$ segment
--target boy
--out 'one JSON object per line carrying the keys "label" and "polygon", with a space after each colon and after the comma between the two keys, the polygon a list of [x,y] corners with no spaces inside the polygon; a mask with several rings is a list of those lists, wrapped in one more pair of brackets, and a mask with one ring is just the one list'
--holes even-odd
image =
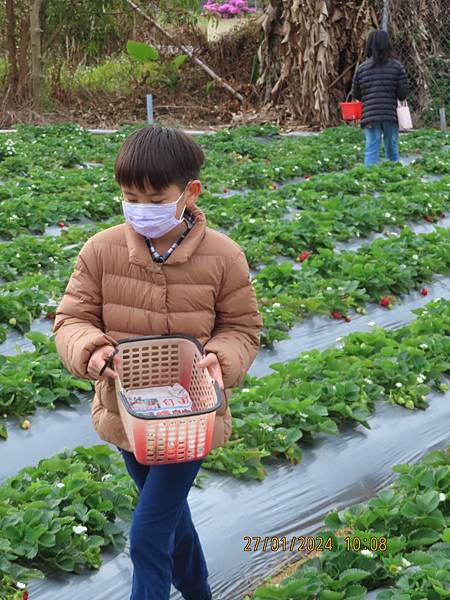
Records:
{"label": "boy", "polygon": [[[100,377],[100,371],[121,338],[180,333],[197,338],[204,347],[206,357],[198,365],[207,369],[225,392],[226,403],[217,411],[212,448],[224,445],[231,435],[231,415],[228,403],[230,389],[241,382],[257,354],[262,323],[245,256],[237,244],[223,234],[208,228],[204,214],[195,204],[202,188],[198,176],[205,157],[200,146],[183,132],[170,128],[146,127],[131,134],[125,141],[116,160],[115,177],[123,193],[123,210],[127,222],[95,234],[83,247],[56,314],[54,329],[56,347],[65,366],[76,376],[97,381],[91,419],[100,438],[113,444],[121,451],[128,470],[141,491],[130,532],[130,554],[134,568],[131,600],[169,600],[171,581],[187,600],[209,600],[212,594],[207,581],[208,573],[199,539],[191,519],[187,496],[202,461],[148,467],[136,462],[120,419],[114,384],[115,370],[107,368]],[[113,364],[120,365],[116,355]]]}

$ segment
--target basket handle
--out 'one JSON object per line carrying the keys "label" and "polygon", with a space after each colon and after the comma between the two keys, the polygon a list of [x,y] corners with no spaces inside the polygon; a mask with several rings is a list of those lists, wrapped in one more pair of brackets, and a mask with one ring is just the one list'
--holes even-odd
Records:
{"label": "basket handle", "polygon": [[112,364],[114,356],[119,352],[119,349],[117,347],[114,351],[107,360],[106,360],[104,365],[99,372],[99,376],[101,376],[106,369],[106,368],[110,368],[113,369],[113,365]]}
{"label": "basket handle", "polygon": [[[221,413],[219,412],[223,406],[226,402],[226,397],[224,391],[214,379],[214,386],[216,393],[216,395],[220,403],[217,409],[216,410],[216,415],[221,416],[225,414],[225,412]],[[225,410],[226,412],[226,407]]]}

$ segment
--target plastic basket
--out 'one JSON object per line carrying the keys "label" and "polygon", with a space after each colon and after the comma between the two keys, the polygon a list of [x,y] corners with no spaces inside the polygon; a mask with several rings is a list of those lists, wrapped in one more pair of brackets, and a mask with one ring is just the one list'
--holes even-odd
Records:
{"label": "plastic basket", "polygon": [[340,105],[342,119],[346,121],[351,121],[360,120],[362,115],[362,102],[358,101],[353,101],[349,102],[341,102]]}
{"label": "plastic basket", "polygon": [[[203,348],[195,338],[179,335],[165,335],[119,340],[118,347],[121,366],[117,371],[120,378],[114,378],[120,416],[128,439],[136,459],[140,463],[146,465],[168,464],[198,460],[205,457],[211,449],[216,413],[224,401],[223,392],[206,369],[201,369],[196,366],[203,357]],[[180,383],[188,391],[192,401],[192,409],[189,413],[170,415],[140,415],[135,412],[129,401],[128,394],[146,388],[169,386]]]}

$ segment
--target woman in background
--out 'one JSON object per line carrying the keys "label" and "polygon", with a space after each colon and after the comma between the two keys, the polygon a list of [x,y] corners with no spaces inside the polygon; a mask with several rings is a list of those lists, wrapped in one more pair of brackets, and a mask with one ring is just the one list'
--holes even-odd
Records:
{"label": "woman in background", "polygon": [[367,59],[358,67],[353,80],[352,95],[355,100],[361,100],[363,104],[361,126],[364,130],[366,142],[365,153],[365,165],[370,166],[380,162],[380,150],[382,133],[386,158],[391,161],[399,161],[398,144],[399,129],[397,115],[397,98],[401,101],[405,100],[409,92],[408,80],[403,65],[392,56],[392,44],[386,31],[373,30],[369,35],[366,48]]}

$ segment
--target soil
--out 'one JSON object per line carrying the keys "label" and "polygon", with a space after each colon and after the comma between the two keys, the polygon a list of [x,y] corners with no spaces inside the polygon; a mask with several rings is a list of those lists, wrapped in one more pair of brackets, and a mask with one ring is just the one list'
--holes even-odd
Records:
{"label": "soil", "polygon": [[[219,104],[199,105],[180,98],[178,103],[167,104],[154,101],[154,119],[155,123],[169,127],[178,127],[184,129],[206,130],[254,124],[274,123],[284,132],[300,130],[318,130],[295,119],[280,119],[276,110],[246,106],[241,107],[239,102],[233,99],[226,101],[222,100]],[[29,124],[44,125],[53,123],[70,122],[76,123],[83,127],[97,129],[116,129],[123,125],[131,125],[146,122],[147,117],[146,113],[145,100],[137,101],[131,111],[129,105],[129,99],[119,99],[103,107],[95,106],[81,106],[68,107],[61,104],[54,110],[38,114],[29,108],[17,110],[9,110],[7,114],[0,115],[0,128],[11,128],[19,124]]]}

